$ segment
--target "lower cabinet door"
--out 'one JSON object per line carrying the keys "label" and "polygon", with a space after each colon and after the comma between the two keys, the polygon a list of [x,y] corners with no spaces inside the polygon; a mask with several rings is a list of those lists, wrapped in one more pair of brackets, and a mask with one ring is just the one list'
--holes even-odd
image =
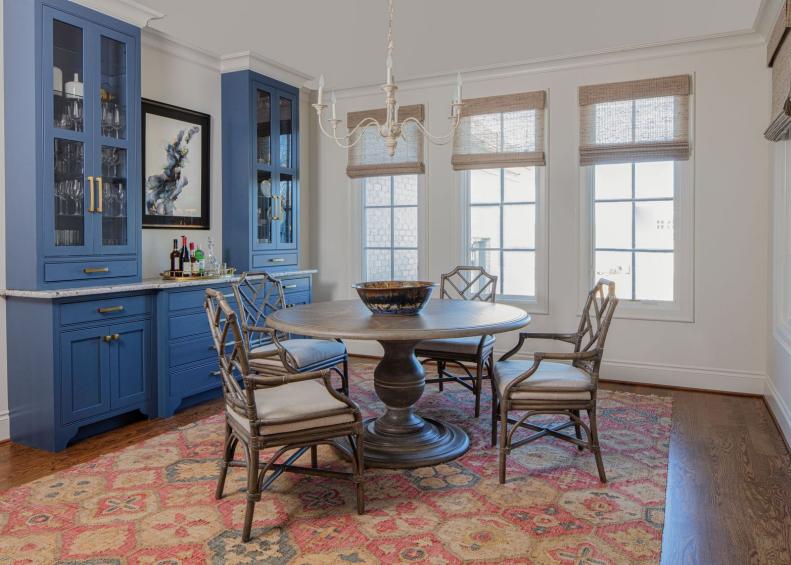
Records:
{"label": "lower cabinet door", "polygon": [[142,403],[148,398],[149,390],[149,368],[150,320],[139,321],[117,324],[109,327],[109,335],[111,336],[109,356],[110,380],[110,408],[114,409]]}
{"label": "lower cabinet door", "polygon": [[88,329],[65,331],[60,334],[61,374],[61,422],[66,424],[103,413],[110,409],[110,342],[105,338],[109,335],[108,326]]}

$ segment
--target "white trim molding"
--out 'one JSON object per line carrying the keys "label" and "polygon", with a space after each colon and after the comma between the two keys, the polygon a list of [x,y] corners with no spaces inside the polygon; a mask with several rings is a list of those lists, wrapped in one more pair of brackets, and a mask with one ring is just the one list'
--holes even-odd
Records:
{"label": "white trim molding", "polygon": [[132,0],[71,0],[78,4],[141,28],[145,28],[151,21],[164,18],[165,14]]}
{"label": "white trim molding", "polygon": [[251,70],[292,85],[302,87],[314,78],[313,77],[300,71],[282,64],[256,53],[249,51],[244,51],[220,56],[220,69],[222,73],[232,72],[242,70]]}
{"label": "white trim molding", "polygon": [[10,425],[9,410],[0,410],[0,441],[4,441],[10,439]]}
{"label": "white trim molding", "polygon": [[766,381],[765,399],[785,439],[787,444],[791,445],[791,407],[788,406],[780,393],[775,386],[770,377]]}

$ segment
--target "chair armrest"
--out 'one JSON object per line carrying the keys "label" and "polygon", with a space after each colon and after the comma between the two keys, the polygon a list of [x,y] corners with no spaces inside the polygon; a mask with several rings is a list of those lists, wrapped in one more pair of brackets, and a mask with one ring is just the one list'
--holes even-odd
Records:
{"label": "chair armrest", "polygon": [[578,333],[552,333],[530,332],[520,332],[520,337],[524,337],[526,339],[532,339],[555,340],[563,341],[571,343],[575,343],[578,336]]}
{"label": "chair armrest", "polygon": [[358,405],[345,396],[341,394],[334,389],[330,378],[331,372],[327,369],[301,373],[285,373],[281,375],[273,375],[267,376],[252,374],[244,377],[245,383],[255,388],[262,387],[273,387],[291,383],[313,380],[321,380],[327,390],[333,397],[342,402],[349,408],[354,411],[356,420],[361,420],[360,411]]}
{"label": "chair armrest", "polygon": [[546,360],[569,361],[588,360],[593,360],[601,356],[601,350],[595,350],[579,352],[567,353],[543,352],[537,352],[533,354],[534,359],[539,361]]}

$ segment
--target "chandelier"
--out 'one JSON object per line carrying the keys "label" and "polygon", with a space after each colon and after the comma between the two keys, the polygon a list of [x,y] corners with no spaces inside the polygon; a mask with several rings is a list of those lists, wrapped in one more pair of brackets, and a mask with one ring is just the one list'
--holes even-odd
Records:
{"label": "chandelier", "polygon": [[312,105],[316,111],[320,129],[324,135],[334,140],[338,146],[347,149],[357,144],[361,139],[364,128],[375,127],[385,142],[390,157],[394,156],[399,138],[405,139],[405,126],[413,122],[418,131],[433,143],[440,145],[448,143],[459,125],[462,105],[462,83],[461,74],[457,73],[456,97],[451,104],[451,127],[448,133],[438,136],[431,134],[418,119],[410,116],[400,122],[398,118],[399,107],[395,97],[397,89],[393,73],[393,52],[394,46],[392,30],[394,13],[393,0],[389,0],[386,68],[387,83],[381,87],[386,95],[386,118],[384,124],[371,117],[365,118],[345,135],[338,135],[337,130],[342,120],[337,119],[335,91],[331,93],[330,101],[331,107],[330,132],[324,127],[323,114],[328,105],[323,103],[324,75],[320,76],[317,103]]}

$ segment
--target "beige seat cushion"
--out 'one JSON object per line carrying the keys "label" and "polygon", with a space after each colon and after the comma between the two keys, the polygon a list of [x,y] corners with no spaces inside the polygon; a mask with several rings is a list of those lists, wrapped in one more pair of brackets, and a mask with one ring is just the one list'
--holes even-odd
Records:
{"label": "beige seat cushion", "polygon": [[[254,391],[258,416],[264,423],[260,427],[260,434],[267,435],[291,432],[353,422],[354,418],[352,414],[343,414],[314,418],[310,417],[319,412],[336,409],[347,408],[346,404],[333,397],[328,391],[321,380],[308,380]],[[249,431],[249,420],[231,410],[227,410],[227,414]],[[305,418],[295,422],[279,424],[277,422],[293,418]]]}
{"label": "beige seat cushion", "polygon": [[[481,336],[471,336],[471,337],[436,339],[425,340],[420,342],[415,348],[421,351],[424,355],[428,352],[448,353],[453,354],[475,355],[481,340]],[[486,336],[484,343],[484,348],[489,348],[494,344],[495,340],[494,336]]]}
{"label": "beige seat cushion", "polygon": [[[590,392],[593,387],[590,376],[584,371],[569,364],[546,361],[542,361],[534,374],[523,381],[510,391],[510,398],[522,400],[591,400]],[[533,364],[533,360],[508,360],[495,363],[494,379],[502,397],[508,384],[529,370]]]}
{"label": "beige seat cushion", "polygon": [[[290,339],[281,342],[283,348],[291,354],[297,364],[297,368],[302,368],[314,365],[318,363],[327,362],[341,358],[346,354],[346,348],[343,343],[330,340],[310,339]],[[273,342],[253,349],[251,353],[256,356],[273,356],[277,355],[277,349]]]}

